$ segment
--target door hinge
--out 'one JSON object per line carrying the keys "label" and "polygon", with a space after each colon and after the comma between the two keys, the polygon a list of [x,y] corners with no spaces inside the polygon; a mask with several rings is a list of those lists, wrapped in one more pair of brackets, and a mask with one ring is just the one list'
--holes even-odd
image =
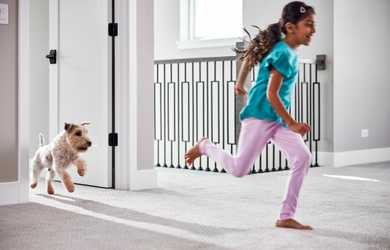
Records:
{"label": "door hinge", "polygon": [[56,64],[57,55],[56,50],[50,50],[49,54],[47,55],[46,56],[47,59],[49,59],[50,64]]}
{"label": "door hinge", "polygon": [[118,146],[118,134],[116,133],[110,133],[109,135],[108,142],[109,146]]}
{"label": "door hinge", "polygon": [[109,23],[108,26],[108,35],[110,36],[114,36],[112,37],[118,36],[118,23]]}

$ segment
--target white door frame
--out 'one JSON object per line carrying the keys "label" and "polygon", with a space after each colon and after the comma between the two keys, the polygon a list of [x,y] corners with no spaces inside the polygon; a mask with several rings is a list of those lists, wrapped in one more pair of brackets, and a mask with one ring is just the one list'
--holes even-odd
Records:
{"label": "white door frame", "polygon": [[30,118],[29,104],[30,100],[29,96],[30,90],[29,54],[29,0],[19,0],[18,7],[18,140],[18,195],[18,199],[15,203],[29,202],[29,140]]}
{"label": "white door frame", "polygon": [[[116,105],[117,109],[116,116],[117,130],[119,137],[119,144],[117,148],[115,179],[117,189],[123,189],[136,190],[154,188],[157,186],[157,175],[154,166],[154,137],[153,100],[154,96],[153,77],[154,44],[153,31],[153,0],[116,0],[116,17],[118,24],[118,28],[116,66],[116,77],[117,81],[116,98]],[[148,165],[146,169],[141,168]]]}
{"label": "white door frame", "polygon": [[[154,166],[154,150],[153,131],[153,107],[153,85],[153,0],[116,0],[116,15],[119,25],[117,41],[117,55],[116,60],[117,70],[116,74],[117,84],[117,95],[116,99],[117,115],[117,130],[119,137],[119,145],[116,150],[117,154],[117,159],[115,171],[116,181],[116,189],[127,190],[136,190],[153,188],[157,187],[157,176]],[[30,118],[29,95],[30,89],[29,52],[29,7],[32,2],[31,0],[19,0],[18,6],[18,198],[17,202],[29,202],[29,140]]]}

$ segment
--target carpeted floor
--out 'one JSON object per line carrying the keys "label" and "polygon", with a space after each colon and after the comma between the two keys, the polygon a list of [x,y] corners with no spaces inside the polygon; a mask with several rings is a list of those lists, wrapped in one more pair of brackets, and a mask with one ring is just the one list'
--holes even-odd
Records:
{"label": "carpeted floor", "polygon": [[56,195],[48,196],[42,183],[30,194],[31,203],[4,206],[0,206],[0,250],[23,249],[55,250],[60,249],[168,249],[176,250],[205,249],[378,249],[390,249],[390,163],[356,166],[340,168],[324,167],[310,169],[301,192],[296,219],[315,227],[313,231],[303,231],[275,228],[274,223],[278,215],[288,173],[281,172],[253,175],[237,178],[224,174],[158,168],[158,189],[133,192],[110,190],[77,185],[74,193],[70,194],[66,192],[60,183],[55,183]]}

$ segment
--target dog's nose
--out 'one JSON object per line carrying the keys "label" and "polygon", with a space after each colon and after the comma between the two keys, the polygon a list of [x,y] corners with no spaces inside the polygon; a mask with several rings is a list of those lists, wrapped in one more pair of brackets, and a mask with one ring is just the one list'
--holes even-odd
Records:
{"label": "dog's nose", "polygon": [[88,146],[91,146],[92,145],[91,141],[89,141],[87,142]]}

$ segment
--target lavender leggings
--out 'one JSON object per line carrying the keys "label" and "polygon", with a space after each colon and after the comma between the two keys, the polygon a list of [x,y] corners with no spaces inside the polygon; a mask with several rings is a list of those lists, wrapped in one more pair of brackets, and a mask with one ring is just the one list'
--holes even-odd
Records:
{"label": "lavender leggings", "polygon": [[238,149],[238,153],[234,156],[213,144],[208,140],[203,140],[199,146],[201,154],[208,156],[219,164],[221,164],[227,172],[237,177],[241,177],[249,173],[255,160],[262,151],[268,140],[270,140],[282,150],[285,152],[289,161],[291,170],[289,176],[280,214],[280,219],[293,218],[296,210],[298,197],[303,181],[304,177],[307,173],[311,162],[311,154],[304,142],[302,136],[274,121],[261,120],[254,118],[248,118],[243,120],[239,138]]}

